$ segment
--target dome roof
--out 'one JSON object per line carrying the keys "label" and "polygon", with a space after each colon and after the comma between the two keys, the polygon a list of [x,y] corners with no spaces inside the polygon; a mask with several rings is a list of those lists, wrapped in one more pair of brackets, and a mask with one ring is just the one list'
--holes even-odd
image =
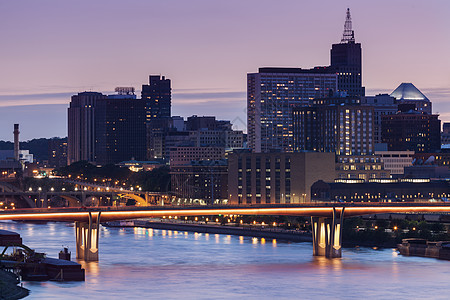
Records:
{"label": "dome roof", "polygon": [[418,89],[411,83],[402,83],[389,95],[399,100],[424,100],[429,102],[430,100]]}

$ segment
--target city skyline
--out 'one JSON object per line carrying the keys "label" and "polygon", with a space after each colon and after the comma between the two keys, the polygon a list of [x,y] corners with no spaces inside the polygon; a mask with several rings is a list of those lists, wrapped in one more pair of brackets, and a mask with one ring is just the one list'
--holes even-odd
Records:
{"label": "city skyline", "polygon": [[82,91],[95,91],[111,94],[115,86],[135,86],[139,97],[141,87],[152,73],[164,75],[172,80],[173,96],[172,115],[212,115],[232,121],[238,130],[246,130],[246,75],[266,66],[279,66],[308,68],[318,65],[329,65],[330,44],[338,43],[342,35],[346,8],[350,7],[356,39],[363,46],[363,84],[366,88],[366,95],[392,92],[401,82],[413,82],[433,103],[433,113],[439,113],[443,122],[450,122],[450,88],[449,61],[445,58],[450,49],[450,39],[446,39],[450,22],[446,17],[450,4],[445,1],[428,2],[410,1],[363,3],[356,1],[339,2],[329,1],[319,4],[290,1],[283,6],[267,1],[232,2],[223,3],[170,1],[162,3],[133,1],[126,4],[116,1],[90,3],[86,1],[53,6],[54,0],[36,3],[29,1],[27,7],[13,2],[0,4],[4,38],[9,41],[3,47],[0,96],[0,140],[12,140],[12,124],[21,123],[21,141],[35,138],[67,135],[67,108],[71,96]]}

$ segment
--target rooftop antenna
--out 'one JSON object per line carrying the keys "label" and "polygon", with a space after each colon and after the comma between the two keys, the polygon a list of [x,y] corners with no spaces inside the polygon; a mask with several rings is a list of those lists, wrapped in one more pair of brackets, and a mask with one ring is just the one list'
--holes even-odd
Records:
{"label": "rooftop antenna", "polygon": [[344,26],[344,30],[343,35],[341,41],[341,43],[354,43],[355,41],[354,36],[354,32],[352,29],[352,22],[349,8],[347,8],[346,18]]}

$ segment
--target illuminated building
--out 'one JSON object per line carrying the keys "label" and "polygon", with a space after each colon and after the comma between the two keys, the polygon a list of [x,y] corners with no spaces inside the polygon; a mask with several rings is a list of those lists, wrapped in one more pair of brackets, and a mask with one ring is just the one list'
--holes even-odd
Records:
{"label": "illuminated building", "polygon": [[329,98],[314,99],[312,107],[302,107],[294,108],[293,113],[293,119],[294,151],[308,151],[333,152],[339,155],[367,155],[373,153],[373,107],[367,106],[360,106],[360,97],[335,97]]}
{"label": "illuminated building", "polygon": [[330,69],[337,74],[338,86],[338,91],[345,92],[350,96],[355,96],[359,97],[364,96],[365,92],[362,86],[362,52],[360,43],[355,43],[354,31],[352,29],[352,23],[349,8],[347,12],[343,36],[340,43],[332,45],[331,54],[331,64]]}
{"label": "illuminated building", "polygon": [[334,180],[335,176],[335,157],[334,153],[307,152],[299,153],[252,153],[248,151],[235,151],[228,156],[229,161],[228,172],[228,198],[230,204],[253,204],[276,203],[301,203],[310,201],[310,188],[313,183],[320,179],[328,181]]}
{"label": "illuminated building", "polygon": [[176,166],[189,164],[191,161],[198,160],[219,160],[225,158],[225,151],[224,147],[187,147],[181,146],[179,147],[175,147],[170,149],[170,166]]}
{"label": "illuminated building", "polygon": [[372,202],[403,202],[426,201],[430,199],[438,199],[450,197],[450,181],[431,181],[428,179],[374,179],[367,182],[360,180],[336,180],[336,182],[325,182],[321,180],[314,183],[311,188],[312,200],[317,201]]}
{"label": "illuminated building", "polygon": [[353,97],[362,97],[365,93],[362,84],[362,73],[361,44],[355,42],[349,9],[347,12],[343,36],[339,44],[333,44],[330,55],[331,65],[326,67],[316,67],[312,69],[290,68],[260,68],[258,73],[251,73],[247,75],[247,111],[248,145],[254,152],[269,152],[274,150],[290,152],[294,150],[292,113],[293,107],[306,107],[312,104],[313,99],[327,97],[332,92],[339,91]]}
{"label": "illuminated building", "polygon": [[340,155],[336,157],[336,178],[343,179],[360,179],[366,181],[370,179],[389,178],[390,176],[390,171],[385,168],[382,160],[379,155]]}
{"label": "illuminated building", "polygon": [[384,169],[389,170],[391,175],[399,175],[404,174],[404,168],[412,165],[414,153],[414,151],[375,151],[375,155],[381,156],[381,160],[384,164]]}
{"label": "illuminated building", "polygon": [[170,79],[166,79],[165,76],[155,75],[149,75],[149,85],[142,85],[141,98],[145,101],[146,105],[146,121],[148,122],[156,118],[162,118],[171,116],[171,83]]}
{"label": "illuminated building", "polygon": [[188,164],[182,165],[171,166],[170,170],[171,178],[172,192],[180,201],[202,199],[208,204],[218,201],[221,202],[227,198],[228,186],[227,159],[222,159],[220,160],[198,160],[189,162]]}
{"label": "illuminated building", "polygon": [[330,72],[325,68],[318,68],[307,70],[296,68],[260,68],[258,73],[252,73],[247,75],[247,106],[248,146],[255,152],[269,152],[274,150],[289,151],[293,151],[293,130],[292,113],[293,107],[299,106],[302,107],[309,106],[313,98],[322,98],[328,96],[331,91],[337,91],[337,81],[336,74]]}
{"label": "illuminated building", "polygon": [[48,145],[48,165],[52,167],[59,168],[67,165],[67,151],[68,147],[67,138],[59,139],[61,138],[53,138],[49,140]]}
{"label": "illuminated building", "polygon": [[[437,114],[432,114],[434,115],[419,112],[414,110],[408,110],[407,108],[404,110],[392,115],[386,115],[382,116],[382,141],[388,145],[388,150],[393,151],[402,151],[409,150],[417,152],[434,152],[441,149],[440,136],[440,121]],[[408,105],[404,105],[406,108]]]}
{"label": "illuminated building", "polygon": [[398,104],[411,104],[415,106],[415,111],[422,112],[428,114],[432,114],[432,104],[430,100],[419,90],[411,83],[402,83],[389,95],[393,97],[398,101]]}

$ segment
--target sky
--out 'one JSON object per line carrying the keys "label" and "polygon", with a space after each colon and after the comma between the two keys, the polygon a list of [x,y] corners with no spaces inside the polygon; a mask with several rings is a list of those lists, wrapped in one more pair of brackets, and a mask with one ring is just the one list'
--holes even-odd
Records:
{"label": "sky", "polygon": [[83,0],[71,1],[49,0],[28,0],[14,1],[0,0],[0,35],[2,39],[0,50],[0,140],[12,140],[13,123],[20,123],[21,140],[44,137],[67,136],[67,110],[71,95],[85,91],[96,91],[112,94],[116,86],[134,86],[140,96],[141,85],[147,83],[149,74],[161,74],[172,80],[172,115],[214,115],[218,118],[232,121],[236,129],[246,130],[246,74],[256,72],[260,66],[308,67],[330,65],[329,51],[333,43],[339,43],[342,35],[347,6],[351,11],[356,41],[363,45],[363,84],[366,88],[366,95],[392,92],[401,82],[411,82],[433,102],[433,113],[439,113],[442,121],[450,121],[450,0],[384,0],[372,1],[350,0],[324,0],[314,1],[292,0],[275,1],[257,0],[231,0],[223,1],[201,0]]}

